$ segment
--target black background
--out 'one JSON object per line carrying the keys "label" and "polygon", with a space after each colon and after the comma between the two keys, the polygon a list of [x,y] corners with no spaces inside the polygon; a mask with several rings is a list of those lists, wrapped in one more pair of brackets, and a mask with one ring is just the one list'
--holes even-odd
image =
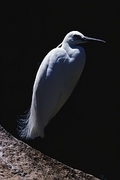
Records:
{"label": "black background", "polygon": [[117,55],[118,51],[118,9],[119,5],[114,1],[109,1],[109,3],[102,3],[102,1],[95,1],[94,3],[87,1],[61,1],[43,0],[38,3],[28,1],[28,4],[18,2],[15,4],[7,3],[1,6],[1,27],[2,31],[1,42],[2,46],[1,47],[1,103],[2,111],[1,124],[11,133],[17,137],[16,128],[16,120],[18,116],[24,113],[29,107],[31,102],[32,88],[37,70],[44,57],[50,50],[58,45],[69,31],[73,30],[77,30],[88,36],[100,38],[106,41],[106,44],[94,43],[84,45],[86,51],[87,57],[86,65],[84,71],[78,84],[72,95],[57,115],[53,119],[45,129],[45,138],[41,140],[40,138],[27,142],[32,146],[46,154],[63,162],[73,167],[102,178],[103,176],[108,179],[119,179],[118,170],[118,91],[118,62],[119,60]]}

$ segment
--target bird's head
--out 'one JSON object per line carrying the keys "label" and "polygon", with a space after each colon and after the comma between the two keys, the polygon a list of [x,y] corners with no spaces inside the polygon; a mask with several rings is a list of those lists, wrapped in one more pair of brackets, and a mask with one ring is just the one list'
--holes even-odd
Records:
{"label": "bird's head", "polygon": [[83,43],[90,42],[88,41],[93,41],[104,42],[104,43],[106,42],[100,39],[93,38],[85,36],[81,33],[77,31],[72,31],[68,33],[65,37],[63,41],[65,43],[67,43],[71,46],[77,46]]}

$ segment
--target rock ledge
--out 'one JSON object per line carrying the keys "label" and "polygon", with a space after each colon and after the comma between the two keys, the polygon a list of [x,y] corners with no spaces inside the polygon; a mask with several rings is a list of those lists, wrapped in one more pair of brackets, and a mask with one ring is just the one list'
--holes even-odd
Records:
{"label": "rock ledge", "polygon": [[5,130],[1,125],[0,128],[0,180],[98,180],[100,179],[96,178],[89,174],[87,174],[79,170],[74,169],[56,160],[49,157],[34,149],[28,145],[12,136],[12,135]]}

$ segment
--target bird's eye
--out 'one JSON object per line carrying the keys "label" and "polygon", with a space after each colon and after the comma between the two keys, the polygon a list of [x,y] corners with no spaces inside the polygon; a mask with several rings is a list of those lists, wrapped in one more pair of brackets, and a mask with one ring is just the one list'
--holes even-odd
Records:
{"label": "bird's eye", "polygon": [[80,40],[81,38],[81,36],[79,35],[74,34],[76,35],[73,36],[74,40]]}

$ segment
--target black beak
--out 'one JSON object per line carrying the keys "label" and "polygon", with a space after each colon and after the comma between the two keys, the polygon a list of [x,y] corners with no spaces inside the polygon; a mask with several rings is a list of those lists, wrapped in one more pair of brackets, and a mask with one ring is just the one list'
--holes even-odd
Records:
{"label": "black beak", "polygon": [[107,43],[105,41],[100,39],[88,37],[86,36],[85,36],[81,39],[83,39],[83,41],[90,42],[94,42],[92,41],[96,42],[98,42]]}

